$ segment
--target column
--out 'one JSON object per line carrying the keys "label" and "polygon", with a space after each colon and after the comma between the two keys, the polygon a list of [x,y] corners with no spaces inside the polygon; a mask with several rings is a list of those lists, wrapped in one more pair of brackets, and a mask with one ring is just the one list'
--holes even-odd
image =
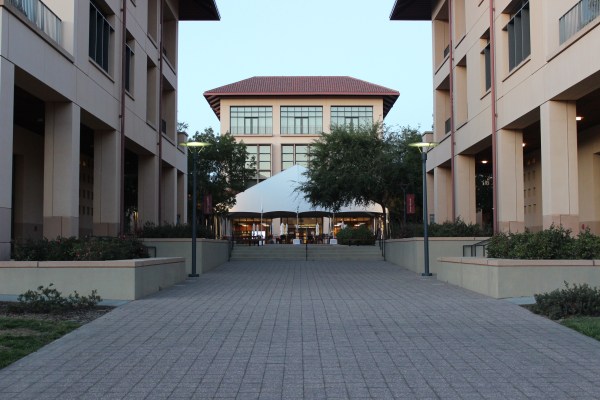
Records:
{"label": "column", "polygon": [[188,202],[187,195],[187,178],[186,174],[179,171],[177,171],[177,222],[183,224],[187,223],[187,206]]}
{"label": "column", "polygon": [[437,223],[443,223],[452,219],[452,206],[451,195],[452,197],[451,171],[449,168],[437,167],[434,170],[434,189],[431,197],[433,198],[434,203],[433,208]]}
{"label": "column", "polygon": [[0,56],[0,180],[2,187],[0,191],[0,260],[10,260],[10,254],[11,230],[12,198],[13,158],[13,126],[14,104],[14,65]]}
{"label": "column", "polygon": [[121,172],[120,143],[120,133],[116,131],[96,131],[94,134],[94,187],[93,191],[94,195],[93,200],[94,209],[93,218],[93,234],[100,236],[115,236],[119,234],[120,198],[120,187],[121,183],[120,176]]}
{"label": "column", "polygon": [[466,224],[476,223],[476,191],[475,168],[475,157],[468,155],[455,155],[455,180],[454,184],[455,190],[455,218],[461,218]]}
{"label": "column", "polygon": [[138,180],[138,199],[139,223],[141,226],[148,221],[158,225],[158,181],[159,177],[158,170],[158,158],[154,155],[139,155]]}
{"label": "column", "polygon": [[498,228],[500,232],[522,232],[525,228],[524,201],[524,181],[523,158],[523,137],[521,131],[507,130],[502,129],[497,134],[497,182],[496,186],[497,194],[497,205],[498,209],[497,214],[499,227]]}
{"label": "column", "polygon": [[45,139],[44,158],[44,207],[43,211],[44,223],[43,232],[45,237],[53,239],[59,236],[67,237],[79,235],[79,196],[80,130],[80,107],[73,103],[46,103]]}
{"label": "column", "polygon": [[161,216],[162,214],[162,219],[161,223],[165,222],[171,224],[175,224],[177,220],[177,196],[178,190],[176,169],[173,167],[163,163],[162,170],[162,183],[161,187],[162,195],[162,204],[161,202],[162,209]]}
{"label": "column", "polygon": [[540,108],[541,130],[542,187],[542,209],[543,227],[548,229],[552,224],[561,226],[573,230],[576,234],[579,230],[579,204],[577,138],[576,115],[576,106],[575,102],[550,101],[543,104]]}

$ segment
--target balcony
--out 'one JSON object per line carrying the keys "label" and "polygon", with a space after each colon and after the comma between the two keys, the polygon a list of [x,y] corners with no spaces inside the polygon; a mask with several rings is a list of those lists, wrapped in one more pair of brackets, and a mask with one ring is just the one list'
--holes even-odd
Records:
{"label": "balcony", "polygon": [[561,45],[574,35],[599,16],[600,16],[600,0],[582,0],[578,3],[559,19],[559,29],[560,43]]}
{"label": "balcony", "polygon": [[58,44],[62,47],[62,22],[42,1],[36,0],[8,0],[9,3],[20,12],[39,29],[42,31]]}

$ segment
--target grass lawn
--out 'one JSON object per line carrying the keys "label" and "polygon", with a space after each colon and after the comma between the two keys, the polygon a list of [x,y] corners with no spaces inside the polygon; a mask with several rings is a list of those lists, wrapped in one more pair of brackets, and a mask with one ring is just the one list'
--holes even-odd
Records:
{"label": "grass lawn", "polygon": [[561,321],[561,324],[593,338],[600,341],[600,317],[571,317],[573,318],[568,318]]}
{"label": "grass lawn", "polygon": [[34,320],[4,317],[0,317],[0,368],[3,368],[21,358],[37,350],[43,346],[61,337],[71,331],[82,325],[76,322],[68,321]]}

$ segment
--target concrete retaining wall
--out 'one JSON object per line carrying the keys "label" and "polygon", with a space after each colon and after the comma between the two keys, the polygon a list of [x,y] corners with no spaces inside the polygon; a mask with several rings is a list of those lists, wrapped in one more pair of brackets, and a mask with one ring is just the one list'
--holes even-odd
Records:
{"label": "concrete retaining wall", "polygon": [[[196,252],[197,265],[196,266],[198,275],[207,272],[228,261],[229,254],[228,251],[228,242],[224,240],[197,239]],[[184,257],[187,274],[190,274],[192,270],[191,261],[191,238],[149,238],[143,240],[143,244],[149,247],[154,247],[156,251],[155,257]]]}
{"label": "concrete retaining wall", "polygon": [[[424,264],[423,257],[424,253],[422,236],[414,238],[387,240],[385,253],[386,261],[419,273],[424,272]],[[463,245],[470,245],[475,244],[487,239],[486,237],[449,237],[437,237],[433,238],[429,238],[429,247],[430,273],[437,274],[441,265],[437,258],[446,256],[451,257],[463,257]]]}
{"label": "concrete retaining wall", "polygon": [[0,294],[9,295],[18,295],[28,290],[53,283],[56,288],[66,296],[75,290],[82,295],[89,295],[94,288],[103,299],[116,300],[135,300],[173,285],[186,279],[184,258],[154,258],[143,259],[108,261],[93,261],[89,262],[75,261],[25,261],[21,262],[13,261],[0,261]]}
{"label": "concrete retaining wall", "polygon": [[600,260],[519,260],[452,257],[440,257],[439,262],[440,266],[436,279],[496,298],[531,296],[564,287],[564,282],[580,284],[586,283],[592,286],[600,286]]}

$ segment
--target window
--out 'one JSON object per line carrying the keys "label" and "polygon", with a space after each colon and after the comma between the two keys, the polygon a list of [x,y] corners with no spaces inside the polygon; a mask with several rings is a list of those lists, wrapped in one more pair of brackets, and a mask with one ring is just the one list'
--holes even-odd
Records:
{"label": "window", "polygon": [[272,134],[272,107],[230,107],[230,126],[231,134],[235,135],[244,134]]}
{"label": "window", "polygon": [[105,71],[109,74],[109,53],[111,38],[114,31],[105,14],[92,2],[90,2],[89,51],[89,55],[92,60]]}
{"label": "window", "polygon": [[317,134],[322,133],[322,112],[322,107],[281,107],[281,134]]}
{"label": "window", "polygon": [[307,167],[310,161],[310,145],[295,145],[282,145],[282,171],[295,165],[299,165]]}
{"label": "window", "polygon": [[133,80],[134,66],[134,57],[133,44],[133,40],[126,42],[125,49],[125,88],[128,92],[133,93],[133,86],[134,78]]}
{"label": "window", "polygon": [[359,106],[344,107],[338,106],[331,106],[331,126],[340,125],[351,125],[356,127],[366,125],[372,125],[373,121],[373,108],[370,106],[357,107]]}
{"label": "window", "polygon": [[531,54],[530,38],[530,26],[529,5],[529,1],[524,1],[520,9],[512,15],[510,20],[505,29],[508,33],[509,68],[509,71],[511,71]]}
{"label": "window", "polygon": [[491,87],[491,63],[490,48],[490,44],[489,37],[486,42],[486,44],[482,52],[483,57],[484,61],[485,75],[485,91],[487,92]]}
{"label": "window", "polygon": [[270,145],[246,145],[246,149],[248,154],[248,158],[247,167],[251,167],[250,163],[254,160],[255,164],[254,168],[257,170],[257,175],[256,177],[257,181],[263,180],[269,178],[271,175],[271,149]]}

